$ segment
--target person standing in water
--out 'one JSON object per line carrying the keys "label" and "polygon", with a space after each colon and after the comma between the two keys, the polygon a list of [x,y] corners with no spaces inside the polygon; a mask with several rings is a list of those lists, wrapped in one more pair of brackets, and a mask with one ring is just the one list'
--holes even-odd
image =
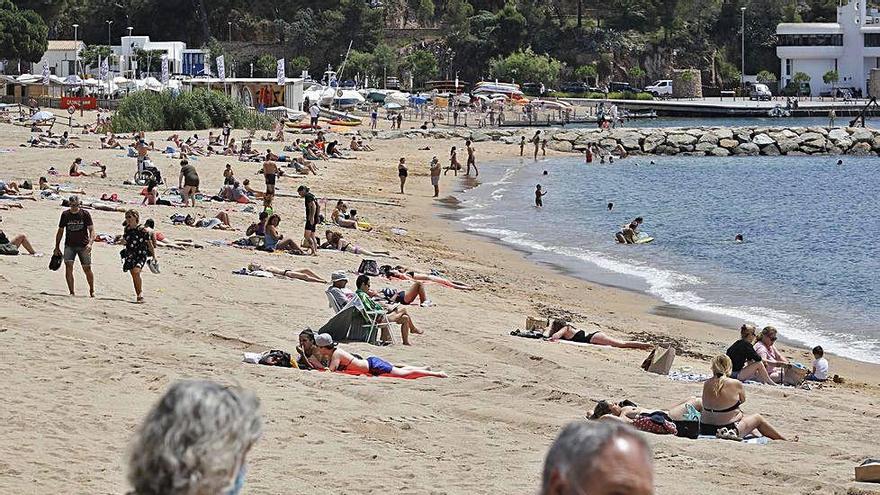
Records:
{"label": "person standing in water", "polygon": [[534,160],[537,160],[537,158],[541,141],[540,134],[541,130],[537,130],[535,134],[532,139],[532,142],[534,146]]}
{"label": "person standing in water", "polygon": [[541,142],[541,147],[542,157],[546,157],[546,151],[547,139],[543,139]]}
{"label": "person standing in water", "polygon": [[475,151],[471,141],[467,139],[466,143],[467,159],[467,165],[466,176],[469,176],[472,165],[476,174],[474,175],[479,176],[479,172],[477,167],[475,163]]}
{"label": "person standing in water", "polygon": [[434,189],[434,193],[433,197],[436,198],[439,196],[439,182],[440,178],[441,166],[438,158],[435,155],[432,159],[430,166],[430,173],[431,183]]}
{"label": "person standing in water", "polygon": [[520,155],[521,157],[524,156],[524,149],[526,142],[526,140],[525,136],[521,136],[521,140],[519,145],[520,149]]}
{"label": "person standing in water", "polygon": [[535,199],[535,206],[538,207],[543,207],[543,202],[542,198],[548,193],[544,191],[543,191],[541,186],[539,183],[537,186],[536,184]]}

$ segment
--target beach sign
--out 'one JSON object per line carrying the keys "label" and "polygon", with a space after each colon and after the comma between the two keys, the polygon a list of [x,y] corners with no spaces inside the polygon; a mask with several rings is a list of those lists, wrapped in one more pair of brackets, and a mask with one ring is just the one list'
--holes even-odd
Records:
{"label": "beach sign", "polygon": [[169,64],[167,56],[163,56],[161,60],[161,80],[162,84],[167,85],[169,81]]}
{"label": "beach sign", "polygon": [[102,80],[107,78],[109,73],[109,57],[105,58],[104,58],[101,64],[100,71],[100,79],[103,79]]}
{"label": "beach sign", "polygon": [[42,76],[43,80],[43,84],[48,86],[50,83],[50,70],[48,64],[45,64],[43,67]]}
{"label": "beach sign", "polygon": [[277,75],[278,85],[284,86],[286,81],[285,74],[285,59],[282,58],[277,61]]}

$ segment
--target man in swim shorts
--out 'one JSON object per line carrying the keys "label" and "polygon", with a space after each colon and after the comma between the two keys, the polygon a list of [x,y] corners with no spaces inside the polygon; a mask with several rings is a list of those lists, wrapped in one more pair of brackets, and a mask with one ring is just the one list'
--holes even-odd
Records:
{"label": "man in swim shorts", "polygon": [[278,168],[275,162],[267,159],[263,164],[262,171],[264,175],[266,186],[266,190],[264,196],[264,209],[271,209],[274,200],[276,179],[278,172]]}
{"label": "man in swim shorts", "polygon": [[300,197],[304,198],[305,206],[305,218],[304,237],[308,243],[308,248],[311,252],[311,256],[316,256],[318,245],[315,234],[317,224],[319,221],[320,206],[316,198],[310,191],[308,187],[301,185],[297,191]]}

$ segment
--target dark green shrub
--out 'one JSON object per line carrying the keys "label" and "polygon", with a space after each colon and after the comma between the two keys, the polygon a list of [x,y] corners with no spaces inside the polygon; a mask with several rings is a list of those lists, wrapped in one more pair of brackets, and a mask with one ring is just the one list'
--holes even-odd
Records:
{"label": "dark green shrub", "polygon": [[227,120],[237,128],[260,129],[270,129],[275,122],[272,117],[255,112],[221,92],[204,89],[200,89],[189,92],[175,93],[168,91],[159,92],[141,91],[131,93],[122,100],[113,119],[113,132],[155,131],[162,130],[198,130],[221,127]]}

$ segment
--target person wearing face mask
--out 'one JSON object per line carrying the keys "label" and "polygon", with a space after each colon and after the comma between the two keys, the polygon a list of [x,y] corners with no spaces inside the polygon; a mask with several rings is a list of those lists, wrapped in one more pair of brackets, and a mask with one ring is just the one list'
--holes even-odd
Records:
{"label": "person wearing face mask", "polygon": [[227,387],[214,382],[191,380],[174,383],[153,407],[135,434],[130,451],[128,479],[133,489],[128,495],[239,495],[244,485],[247,454],[261,436],[262,424],[258,399],[252,392],[236,387]]}

